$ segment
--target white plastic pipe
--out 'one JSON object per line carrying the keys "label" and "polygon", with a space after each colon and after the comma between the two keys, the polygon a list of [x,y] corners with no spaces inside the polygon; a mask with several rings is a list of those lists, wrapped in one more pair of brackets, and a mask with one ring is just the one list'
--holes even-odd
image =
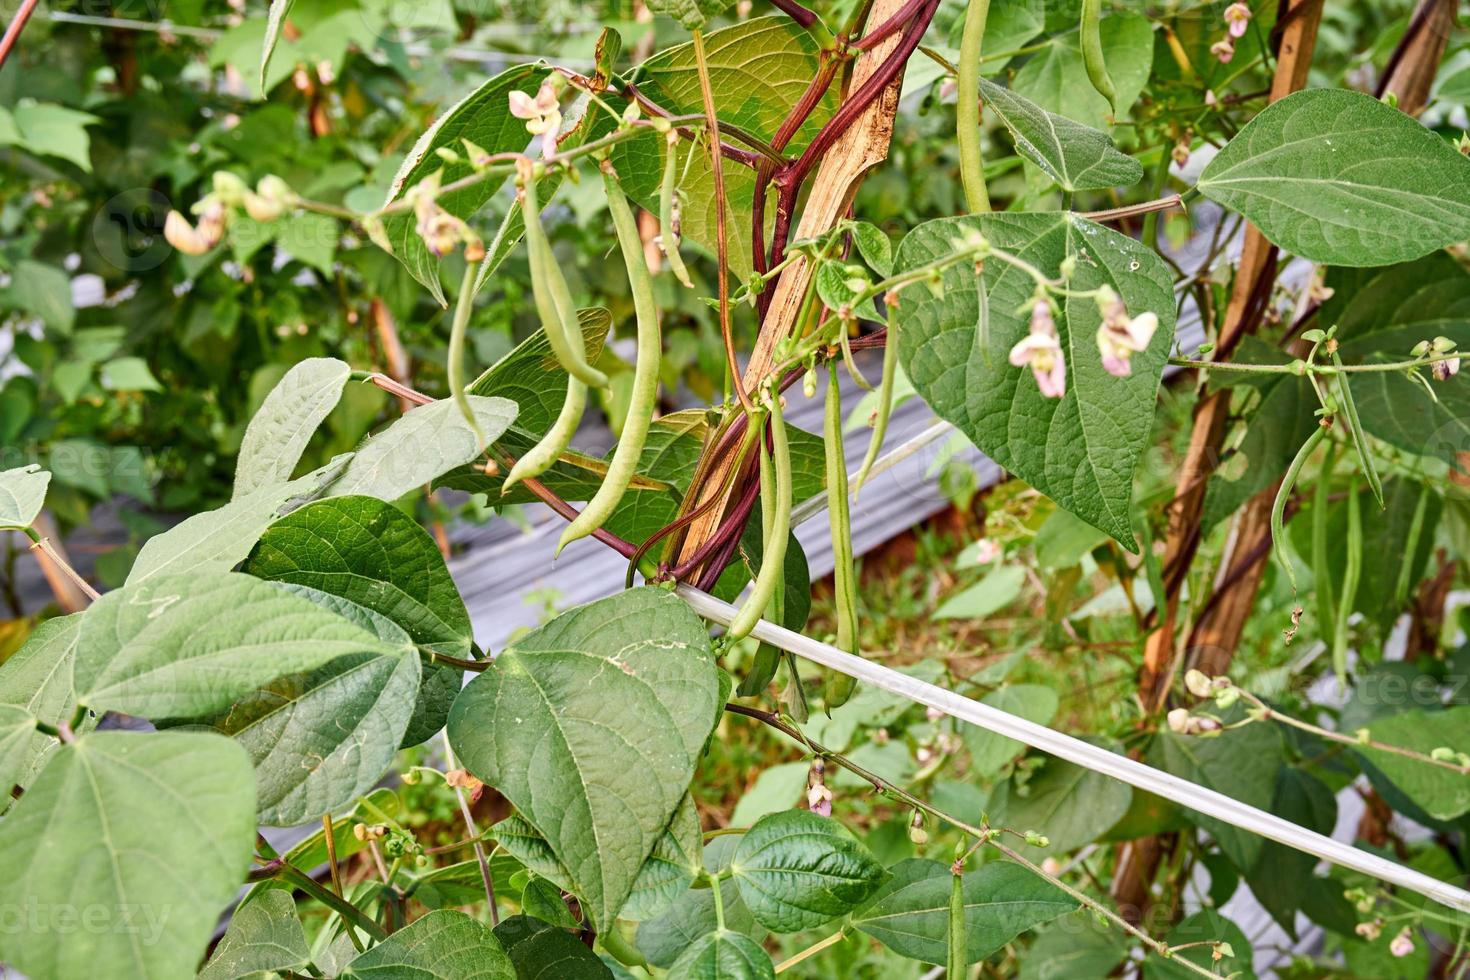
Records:
{"label": "white plastic pipe", "polygon": [[[1454,909],[1470,913],[1470,892],[1307,829],[1218,792],[878,664],[761,619],[750,635],[798,656],[1044,752],[1150,792],[1191,809],[1331,863],[1416,892]],[[736,607],[682,583],[676,591],[700,617],[727,626],[737,612]]]}

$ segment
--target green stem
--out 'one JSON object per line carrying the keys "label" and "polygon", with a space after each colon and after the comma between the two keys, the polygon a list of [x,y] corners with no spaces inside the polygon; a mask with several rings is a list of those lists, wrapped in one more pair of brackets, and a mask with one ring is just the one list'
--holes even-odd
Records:
{"label": "green stem", "polygon": [[985,213],[991,210],[985,179],[980,121],[980,81],[982,48],[990,0],[970,0],[966,13],[961,42],[957,84],[956,134],[959,151],[961,176],[968,207],[972,213]]}
{"label": "green stem", "polygon": [[1283,522],[1285,506],[1304,465],[1325,437],[1329,426],[1325,424],[1319,424],[1301,447],[1285,474],[1273,504],[1270,523],[1273,546],[1290,582],[1294,596],[1298,590],[1296,576],[1292,561],[1286,550]]}
{"label": "green stem", "polygon": [[606,951],[622,964],[631,967],[647,967],[647,961],[641,952],[623,936],[621,932],[614,926],[605,932],[598,934],[598,939]]}
{"label": "green stem", "polygon": [[840,942],[846,937],[847,933],[844,928],[793,955],[775,966],[774,973],[780,974],[811,957]]}
{"label": "green stem", "polygon": [[298,868],[287,863],[283,864],[279,872],[279,877],[295,886],[312,898],[336,912],[351,926],[356,926],[376,941],[384,941],[388,934],[375,922],[353,904],[324,887]]}

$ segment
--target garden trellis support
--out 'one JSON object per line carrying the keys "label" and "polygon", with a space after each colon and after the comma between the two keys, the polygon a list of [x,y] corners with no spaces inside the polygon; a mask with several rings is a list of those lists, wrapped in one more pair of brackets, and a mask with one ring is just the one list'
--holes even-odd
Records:
{"label": "garden trellis support", "polygon": [[[1196,811],[1336,865],[1412,891],[1460,911],[1470,912],[1470,892],[1305,828],[1223,794],[1033,722],[812,639],[762,619],[749,635],[807,660],[1049,754],[1171,800]],[[737,607],[683,583],[675,590],[699,616],[725,626],[737,614]]]}

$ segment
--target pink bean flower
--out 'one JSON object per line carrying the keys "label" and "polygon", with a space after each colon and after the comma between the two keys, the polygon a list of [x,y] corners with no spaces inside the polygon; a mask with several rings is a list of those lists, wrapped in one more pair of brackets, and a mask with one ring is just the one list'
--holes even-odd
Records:
{"label": "pink bean flower", "polygon": [[1098,331],[1097,342],[1104,369],[1117,378],[1131,375],[1131,355],[1145,350],[1158,327],[1158,317],[1150,311],[1130,317],[1121,299],[1111,288],[1104,286],[1098,294],[1097,301],[1104,319]]}
{"label": "pink bean flower", "polygon": [[1039,297],[1033,305],[1029,333],[1012,348],[1009,355],[1009,362],[1016,367],[1030,366],[1041,393],[1044,397],[1059,398],[1065,393],[1066,367],[1049,301]]}

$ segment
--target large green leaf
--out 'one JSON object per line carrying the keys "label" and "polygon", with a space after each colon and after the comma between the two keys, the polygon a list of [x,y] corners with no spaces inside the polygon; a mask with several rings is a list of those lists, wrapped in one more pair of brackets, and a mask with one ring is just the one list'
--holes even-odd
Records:
{"label": "large green leaf", "polygon": [[1287,96],[1264,109],[1211,160],[1199,177],[1198,189],[1208,197],[1247,216],[1273,242],[1289,252],[1315,262],[1346,266],[1380,266],[1411,259],[1470,237],[1470,160],[1414,119],[1368,95],[1342,89],[1310,89]]}
{"label": "large green leaf", "polygon": [[28,528],[43,506],[51,475],[36,463],[0,472],[0,528]]}
{"label": "large green leaf", "polygon": [[[618,916],[629,921],[642,921],[660,916],[692,885],[701,868],[702,841],[697,810],[691,796],[686,794],[634,880],[633,887]],[[537,874],[564,889],[576,889],[575,879],[555,854],[546,838],[523,818],[513,815],[495,825],[493,835],[499,846]]]}
{"label": "large green leaf", "polygon": [[1107,980],[1128,953],[1129,946],[1124,935],[1099,922],[1090,912],[1080,911],[1059,921],[1041,932],[1023,960],[1018,980]]}
{"label": "large green leaf", "polygon": [[427,914],[354,959],[343,976],[352,980],[497,980],[516,980],[516,972],[500,942],[486,925],[458,910],[439,910]]}
{"label": "large green leaf", "polygon": [[886,880],[887,874],[871,853],[836,821],[805,810],[793,809],[771,814],[761,818],[740,840],[730,868],[752,913],[761,924],[775,932],[793,932],[818,926],[859,906]]}
{"label": "large green leaf", "polygon": [[516,980],[612,980],[612,973],[593,951],[571,932],[526,915],[517,915],[502,920],[494,929],[494,934],[504,948],[515,969]]}
{"label": "large green leaf", "polygon": [[[324,491],[327,496],[365,495],[391,501],[428,484],[443,474],[480,456],[479,438],[451,399],[445,399],[415,408],[361,444],[340,476]],[[469,402],[487,442],[495,442],[514,420],[517,412],[516,404],[503,398],[489,398],[469,395]]]}
{"label": "large green leaf", "polygon": [[[303,586],[329,594],[387,618],[424,650],[459,658],[469,657],[473,643],[471,622],[461,596],[433,539],[413,520],[393,506],[375,498],[356,496],[317,501],[279,520],[264,534],[245,566],[246,572],[261,578]],[[423,741],[441,729],[460,684],[460,672],[441,664],[427,669],[419,698],[417,722],[405,736],[412,745]]]}
{"label": "large green leaf", "polygon": [[[390,187],[385,206],[401,198],[404,193],[435,172],[442,171],[441,185],[448,185],[475,173],[461,140],[467,139],[490,154],[524,151],[531,139],[524,121],[509,114],[509,92],[516,91],[534,94],[547,74],[547,68],[530,64],[512,67],[485,82],[439,116],[433,126],[423,133],[405,158]],[[384,232],[395,253],[412,275],[443,304],[445,299],[439,276],[439,259],[432,255],[416,230],[416,217],[410,208],[384,217]],[[505,180],[484,179],[438,197],[439,206],[465,220],[486,204]],[[447,162],[436,151],[445,147],[457,153],[458,161]]]}
{"label": "large green leaf", "polygon": [[[83,618],[81,613],[49,620],[36,627],[23,646],[0,664],[0,704],[16,708],[54,727],[70,720],[76,702],[72,684],[73,663]],[[24,762],[14,770],[13,780],[23,786],[27,785],[47,753],[57,746],[56,739],[34,730],[30,735]],[[9,791],[9,785],[2,785],[0,792]]]}
{"label": "large green leaf", "polygon": [[[812,34],[784,15],[754,18],[707,34],[705,45],[716,113],[723,125],[736,126],[769,142],[816,72],[819,46]],[[665,49],[640,66],[637,77],[639,88],[654,102],[676,114],[702,114],[703,106],[692,43]],[[680,157],[693,151],[694,157],[679,188],[686,201],[680,217],[682,234],[712,254],[716,251],[717,204],[707,151],[681,142]],[[620,143],[613,158],[628,194],[645,207],[657,211],[658,188],[664,156],[664,139],[654,133]],[[727,160],[724,167],[729,228],[746,230],[728,237],[731,273],[741,280],[751,272],[750,230],[754,195],[754,171]],[[835,90],[828,91],[790,141],[786,154],[799,153],[831,115],[836,105]],[[774,196],[765,207],[768,221],[774,216]],[[726,132],[725,143],[743,146]]]}
{"label": "large green leaf", "polygon": [[1017,93],[982,79],[981,92],[986,111],[1000,120],[1010,133],[1018,151],[1040,167],[1066,191],[1097,189],[1133,185],[1143,178],[1143,167],[1138,161],[1116,149],[1106,133],[1049,111]]}
{"label": "large green leaf", "polygon": [[0,795],[0,802],[4,801],[13,786],[17,785],[29,766],[33,736],[37,735],[36,718],[24,708],[11,705],[0,704]]}
{"label": "large green leaf", "polygon": [[[657,916],[640,924],[635,937],[637,947],[654,966],[667,968],[697,939],[715,930],[717,925],[712,889],[707,887],[685,889],[672,905]],[[744,900],[738,879],[728,878],[721,882],[721,896],[726,928],[758,937],[762,932]],[[727,866],[739,843],[739,835],[722,835],[711,840],[704,849],[702,858],[704,870],[717,875]]]}
{"label": "large green leaf", "polygon": [[238,499],[267,486],[288,481],[313,433],[336,405],[350,374],[349,365],[335,358],[309,358],[294,365],[269,393],[247,427],[238,452],[232,499]]}
{"label": "large green leaf", "polygon": [[282,889],[270,889],[255,900],[239,908],[231,917],[229,927],[197,980],[239,980],[261,972],[297,970],[311,961],[305,934],[290,891]]}
{"label": "large green leaf", "polygon": [[245,746],[255,764],[260,822],[272,826],[293,826],[343,808],[375,786],[390,766],[412,717],[422,677],[420,658],[413,650],[386,648],[339,657],[314,670],[276,678],[243,696],[212,721],[215,728]]}
{"label": "large green leaf", "polygon": [[347,457],[339,457],[325,466],[290,483],[268,485],[211,511],[202,512],[151,538],[143,545],[128,575],[127,584],[134,585],[165,576],[211,573],[230,569],[246,557],[262,533],[292,501],[313,494],[340,471]]}
{"label": "large green leaf", "polygon": [[[1435,819],[1450,820],[1470,812],[1470,777],[1445,768],[1377,749],[1359,748],[1359,752],[1427,813]],[[1369,730],[1374,741],[1428,753],[1439,747],[1463,752],[1470,743],[1470,706],[1461,705],[1440,711],[1411,710],[1373,721]]]}
{"label": "large green leaf", "polygon": [[[1059,702],[1056,692],[1048,686],[1033,684],[1015,684],[1000,688],[987,694],[981,699],[982,703],[1041,725],[1050,723],[1058,708]],[[962,735],[971,755],[971,767],[978,774],[984,776],[992,775],[1024,750],[1024,744],[973,725],[964,725]]]}
{"label": "large green leaf", "polygon": [[[500,397],[516,403],[518,410],[514,426],[539,439],[554,422],[565,400],[568,377],[554,355],[544,330],[538,330],[520,343],[477,378],[467,389],[471,395]],[[589,363],[597,363],[612,325],[612,315],[606,308],[597,307],[579,310],[577,316]]]}
{"label": "large green leaf", "polygon": [[[1274,796],[1278,772],[1283,764],[1283,752],[1279,734],[1265,725],[1251,725],[1208,738],[1160,732],[1149,749],[1150,763],[1174,775],[1224,794],[1242,803],[1262,809],[1269,808]],[[1192,813],[1195,822],[1210,833],[1225,854],[1238,869],[1250,869],[1261,852],[1264,839],[1213,817]],[[1177,801],[1187,806],[1188,799]]]}
{"label": "large green leaf", "polygon": [[[1054,36],[1019,69],[1012,84],[1014,90],[1045,109],[1089,126],[1100,127],[1108,125],[1115,116],[1106,98],[1099,94],[1089,81],[1082,57],[1078,34],[1075,29]],[[1124,119],[1147,83],[1152,68],[1154,47],[1152,26],[1147,18],[1137,14],[1119,13],[1103,18],[1100,24],[1101,40],[1108,69],[1116,88],[1117,118]]]}
{"label": "large green leaf", "polygon": [[[949,866],[935,861],[908,858],[892,868],[892,877],[868,906],[852,917],[853,926],[873,937],[901,956],[934,964],[946,963],[952,878]],[[966,954],[972,963],[983,959],[1023,932],[1078,908],[1077,901],[1019,864],[997,861],[965,874],[962,882]]]}
{"label": "large green leaf", "polygon": [[608,928],[632,890],[635,879],[686,792],[718,707],[719,681],[707,631],[685,604],[664,589],[635,589],[574,609],[515,642],[466,687],[451,711],[448,731],[454,749],[471,773],[502,792],[549,842],[552,852],[573,877],[589,919],[600,932]]}
{"label": "large green leaf", "polygon": [[1061,854],[1071,851],[1104,833],[1127,813],[1132,799],[1132,789],[1126,784],[1061,759],[1050,759],[1042,769],[1025,781],[1023,789],[1016,781],[1009,781],[998,787],[989,804],[990,810],[998,823],[1020,831],[1035,831],[1049,838],[1048,853]]}
{"label": "large green leaf", "polygon": [[[1090,297],[1068,297],[1055,318],[1067,366],[1067,391],[1061,399],[1043,397],[1029,370],[1010,366],[1007,352],[1029,332],[1028,301],[1036,287],[1031,277],[1005,262],[988,261],[980,278],[968,262],[946,269],[940,297],[918,288],[907,290],[897,310],[901,364],[914,386],[939,416],[953,423],[998,464],[1030,483],[1068,510],[1135,550],[1130,518],[1132,474],[1150,438],[1159,378],[1173,340],[1174,310],[1171,274],[1158,257],[1133,239],[1066,213],[1020,213],[934,220],[918,226],[902,242],[895,265],[900,273],[954,253],[957,240],[975,231],[1055,278],[1067,257],[1076,257],[1076,272],[1069,284],[1073,290],[1091,290],[1107,284],[1121,296],[1131,314],[1154,311],[1161,322],[1147,350],[1133,356],[1131,376],[1118,378],[1103,369],[1095,338],[1102,318]],[[987,348],[977,327],[983,296],[988,314],[990,343]]]}
{"label": "large green leaf", "polygon": [[414,652],[388,647],[374,635],[307,600],[268,583],[240,573],[208,573],[159,578],[110,592],[93,604],[83,621],[74,674],[77,697],[92,708],[116,710],[151,718],[197,717],[223,710],[235,700],[284,675],[310,671],[340,657]]}
{"label": "large green leaf", "polygon": [[718,929],[699,938],[684,951],[669,969],[669,980],[775,980],[774,968],[769,955],[758,943],[738,932]]}
{"label": "large green leaf", "polygon": [[61,979],[97,977],[99,968],[115,976],[191,977],[222,911],[233,897],[249,868],[255,829],[254,782],[244,751],[215,734],[95,732],[57,750],[45,770],[0,825],[0,866],[7,870],[7,903],[45,915],[44,928],[12,930],[6,935],[4,956],[9,965],[29,976]]}

